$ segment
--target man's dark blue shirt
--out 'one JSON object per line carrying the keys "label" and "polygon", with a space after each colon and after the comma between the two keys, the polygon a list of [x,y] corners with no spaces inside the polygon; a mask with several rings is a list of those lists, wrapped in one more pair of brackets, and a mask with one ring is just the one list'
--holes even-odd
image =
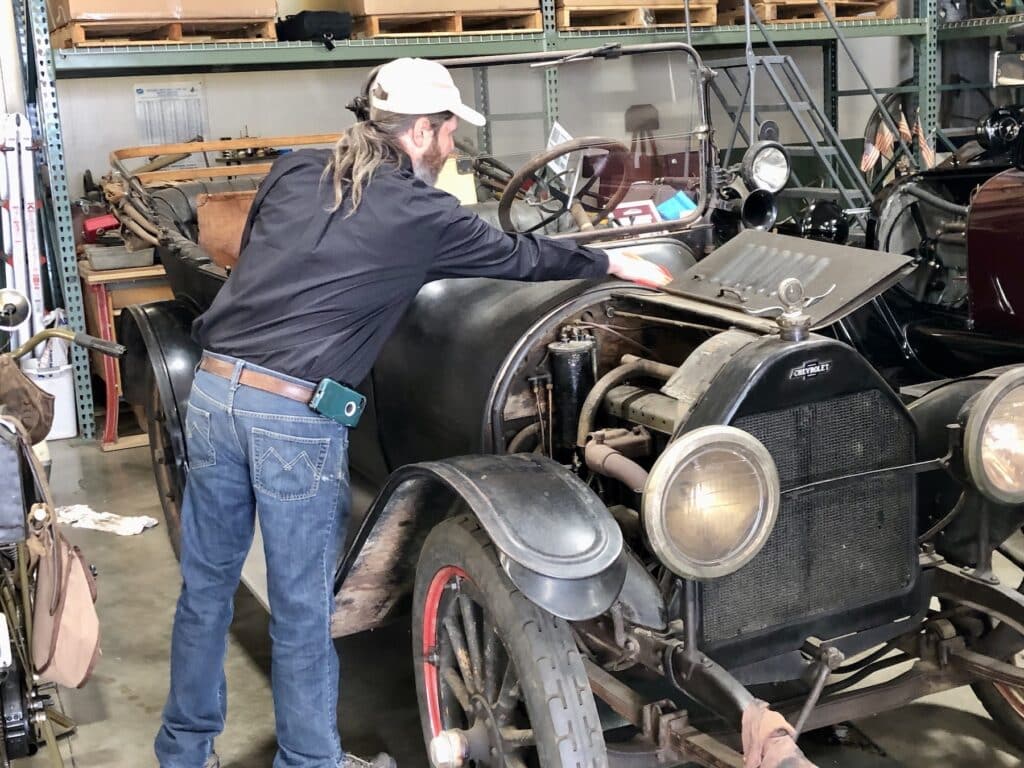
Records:
{"label": "man's dark blue shirt", "polygon": [[367,376],[383,345],[424,283],[456,277],[488,277],[531,281],[599,277],[606,275],[609,261],[603,252],[581,247],[570,241],[501,232],[461,206],[456,198],[417,179],[407,162],[381,166],[365,189],[360,205],[353,215],[348,197],[339,210],[332,212],[333,184],[322,176],[332,153],[326,150],[305,150],[288,154],[275,163],[254,200],[243,236],[238,264],[208,311],[194,322],[193,337],[205,348],[313,382],[327,377],[356,386]]}

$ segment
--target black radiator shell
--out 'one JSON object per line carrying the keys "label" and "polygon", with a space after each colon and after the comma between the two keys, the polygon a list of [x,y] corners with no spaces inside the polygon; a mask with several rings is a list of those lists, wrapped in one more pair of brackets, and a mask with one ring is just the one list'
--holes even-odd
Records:
{"label": "black radiator shell", "polygon": [[[854,350],[834,340],[814,336],[803,342],[783,342],[773,336],[745,347],[728,361],[693,408],[690,416],[679,428],[677,435],[706,425],[746,423],[755,415],[803,408],[827,401],[858,404],[877,403],[891,430],[889,460],[852,468],[853,472],[910,463],[916,459],[916,434],[914,422],[903,403],[871,366]],[[875,482],[900,483],[898,510],[907,509],[897,518],[902,533],[891,551],[881,552],[900,567],[899,585],[867,600],[851,602],[838,593],[828,605],[836,606],[750,631],[723,632],[706,631],[707,619],[715,609],[710,593],[722,593],[724,580],[716,580],[699,589],[702,601],[699,634],[703,649],[727,665],[747,663],[797,649],[809,637],[828,639],[879,626],[918,612],[927,600],[920,585],[916,540],[916,483],[912,474]],[[841,476],[851,471],[831,464],[810,476],[788,481],[776,451],[767,446],[777,460],[783,492],[794,485]],[[780,549],[779,535],[787,503],[785,495],[779,523],[762,551],[754,560],[728,579],[741,579],[744,569],[757,567],[758,558],[770,557]],[[773,585],[785,589],[806,589],[806,584]],[[891,540],[893,531],[881,533]]]}

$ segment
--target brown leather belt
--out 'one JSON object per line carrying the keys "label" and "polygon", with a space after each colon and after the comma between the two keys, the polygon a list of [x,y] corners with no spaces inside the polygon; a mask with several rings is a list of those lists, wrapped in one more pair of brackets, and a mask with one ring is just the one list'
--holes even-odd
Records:
{"label": "brown leather belt", "polygon": [[[240,384],[284,397],[301,403],[308,404],[314,392],[312,387],[288,381],[273,375],[253,370],[248,368],[244,368],[239,378]],[[234,364],[215,358],[203,356],[200,365],[200,369],[229,380],[233,379],[235,370]]]}

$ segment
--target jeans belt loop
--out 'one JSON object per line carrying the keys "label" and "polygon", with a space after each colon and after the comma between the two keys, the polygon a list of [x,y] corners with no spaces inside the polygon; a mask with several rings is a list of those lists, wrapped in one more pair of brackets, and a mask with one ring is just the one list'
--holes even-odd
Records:
{"label": "jeans belt loop", "polygon": [[245,367],[245,362],[241,360],[236,360],[234,371],[230,383],[230,388],[233,394],[237,390],[240,385],[240,379]]}

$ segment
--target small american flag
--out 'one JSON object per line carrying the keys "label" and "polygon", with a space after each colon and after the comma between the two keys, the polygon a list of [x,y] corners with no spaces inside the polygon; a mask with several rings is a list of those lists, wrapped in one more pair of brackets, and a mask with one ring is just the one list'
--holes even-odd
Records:
{"label": "small american flag", "polygon": [[917,139],[922,165],[926,169],[934,167],[936,160],[936,154],[924,131],[919,110],[914,130],[914,134]]}
{"label": "small american flag", "polygon": [[874,143],[866,140],[864,144],[864,149],[860,164],[860,169],[862,173],[867,173],[873,169],[880,159],[880,153]]}
{"label": "small american flag", "polygon": [[898,124],[898,129],[901,140],[909,145],[912,141],[913,135],[905,114],[901,106]]}
{"label": "small american flag", "polygon": [[886,156],[891,155],[893,151],[895,141],[895,137],[884,121],[880,123],[875,139],[875,145],[881,155]]}

